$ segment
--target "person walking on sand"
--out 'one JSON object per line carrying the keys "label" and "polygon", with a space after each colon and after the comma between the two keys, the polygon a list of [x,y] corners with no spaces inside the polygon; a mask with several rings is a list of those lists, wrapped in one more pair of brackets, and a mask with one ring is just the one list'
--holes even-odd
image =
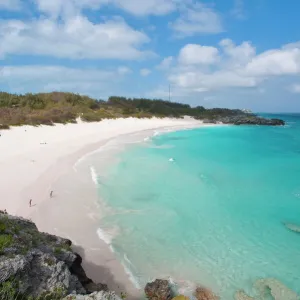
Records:
{"label": "person walking on sand", "polygon": [[30,208],[32,205],[32,199],[30,199],[29,204]]}
{"label": "person walking on sand", "polygon": [[51,199],[53,195],[53,191],[51,191],[50,193],[50,197]]}

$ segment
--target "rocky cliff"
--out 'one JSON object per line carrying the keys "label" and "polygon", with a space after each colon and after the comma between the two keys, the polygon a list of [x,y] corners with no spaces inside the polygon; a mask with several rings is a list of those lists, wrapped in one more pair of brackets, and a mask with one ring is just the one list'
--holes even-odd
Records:
{"label": "rocky cliff", "polygon": [[[70,240],[65,239],[45,233],[39,232],[36,226],[33,222],[17,217],[10,216],[4,212],[0,212],[0,299],[15,299],[22,296],[22,299],[61,299],[70,294],[79,294],[84,295],[96,292],[103,291],[103,296],[108,290],[106,285],[93,283],[86,275],[81,265],[82,260],[80,256],[72,251]],[[5,295],[11,295],[11,298],[5,298]]]}

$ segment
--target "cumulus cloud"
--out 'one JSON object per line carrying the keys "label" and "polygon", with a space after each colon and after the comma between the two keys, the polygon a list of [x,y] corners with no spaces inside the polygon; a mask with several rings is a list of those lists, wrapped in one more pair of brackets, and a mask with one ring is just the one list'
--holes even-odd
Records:
{"label": "cumulus cloud", "polygon": [[296,74],[300,73],[300,48],[295,46],[294,48],[287,48],[271,50],[265,52],[257,56],[246,66],[246,70],[248,73],[260,76],[273,75],[281,75]]}
{"label": "cumulus cloud", "polygon": [[241,45],[236,45],[232,40],[228,39],[225,39],[221,40],[220,45],[221,46],[225,56],[227,56],[227,62],[231,64],[231,66],[242,66],[250,61],[256,54],[256,50],[254,46],[252,46],[250,42],[246,41],[240,44]]}
{"label": "cumulus cloud", "polygon": [[170,24],[171,28],[173,29],[178,37],[182,37],[191,36],[198,34],[214,34],[222,32],[223,28],[221,19],[218,13],[213,9],[199,2],[191,2],[182,5],[180,9],[181,14],[179,18],[175,22]]}
{"label": "cumulus cloud", "polygon": [[180,50],[178,61],[182,64],[192,65],[203,64],[213,64],[217,62],[219,58],[218,53],[218,49],[214,47],[208,46],[203,46],[195,44],[189,44],[185,46]]}
{"label": "cumulus cloud", "polygon": [[[175,85],[185,89],[200,92],[226,88],[248,88],[255,87],[274,76],[295,75],[300,73],[300,43],[289,44],[279,49],[273,49],[256,55],[256,49],[248,42],[244,42],[237,46],[232,40],[226,39],[219,42],[220,48],[216,48],[202,45],[186,45],[180,51],[177,60],[177,65],[170,70],[169,79]],[[294,86],[292,91],[297,91],[298,86]],[[213,64],[213,67],[206,67],[206,65]]]}
{"label": "cumulus cloud", "polygon": [[63,91],[68,91],[86,94],[97,97],[100,95],[103,90],[108,89],[111,84],[116,85],[118,81],[122,80],[124,73],[119,72],[119,68],[112,70],[107,70],[87,68],[71,68],[59,66],[41,66],[36,65],[32,66],[6,66],[2,68],[0,79],[0,86],[3,85],[8,86],[13,93],[17,92],[22,93],[36,91],[34,92]]}
{"label": "cumulus cloud", "polygon": [[168,70],[171,66],[174,60],[175,59],[171,56],[164,58],[161,62],[157,67],[157,69],[162,70]]}
{"label": "cumulus cloud", "polygon": [[151,75],[151,70],[144,68],[140,70],[140,74],[145,77],[149,75],[150,73]]}
{"label": "cumulus cloud", "polygon": [[28,22],[15,20],[3,21],[0,24],[0,36],[1,42],[0,57],[4,57],[9,54],[19,54],[52,56],[62,58],[81,59],[85,58],[90,59],[125,59],[129,60],[142,58],[150,54],[139,49],[142,44],[149,42],[149,38],[145,34],[134,29],[129,26],[120,18],[111,20],[97,24],[92,23],[86,18],[82,16],[76,16],[64,22],[58,22],[48,19],[39,19]]}

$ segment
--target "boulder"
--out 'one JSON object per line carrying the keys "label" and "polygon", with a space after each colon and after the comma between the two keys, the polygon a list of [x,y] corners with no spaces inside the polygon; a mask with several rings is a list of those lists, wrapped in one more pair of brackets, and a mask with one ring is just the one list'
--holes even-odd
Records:
{"label": "boulder", "polygon": [[218,300],[219,298],[219,297],[215,295],[212,291],[206,288],[202,287],[198,287],[195,292],[195,294],[194,294],[197,300]]}
{"label": "boulder", "polygon": [[149,300],[169,300],[172,298],[171,295],[171,288],[170,288],[168,280],[156,279],[155,281],[151,282],[146,285],[144,290],[146,295]]}

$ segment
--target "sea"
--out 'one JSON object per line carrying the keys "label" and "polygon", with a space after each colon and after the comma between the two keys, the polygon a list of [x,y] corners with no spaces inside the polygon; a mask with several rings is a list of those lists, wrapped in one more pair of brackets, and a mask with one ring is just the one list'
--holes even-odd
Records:
{"label": "sea", "polygon": [[[300,114],[264,114],[265,117],[281,118],[286,121],[286,125],[278,127],[258,126],[216,126],[162,133],[158,132],[138,143],[131,143],[116,154],[117,158],[105,169],[105,175],[99,170],[93,170],[94,174],[100,174],[96,180],[100,202],[109,213],[104,214],[99,225],[99,237],[107,242],[123,265],[135,286],[141,288],[150,280],[157,278],[167,278],[179,292],[192,295],[195,286],[202,285],[211,289],[224,300],[234,299],[235,292],[242,290],[253,297],[255,291],[253,286],[257,280],[264,278],[275,278],[300,295],[300,234],[289,229],[286,224],[300,227]],[[100,151],[93,156],[94,161],[102,156]]]}

